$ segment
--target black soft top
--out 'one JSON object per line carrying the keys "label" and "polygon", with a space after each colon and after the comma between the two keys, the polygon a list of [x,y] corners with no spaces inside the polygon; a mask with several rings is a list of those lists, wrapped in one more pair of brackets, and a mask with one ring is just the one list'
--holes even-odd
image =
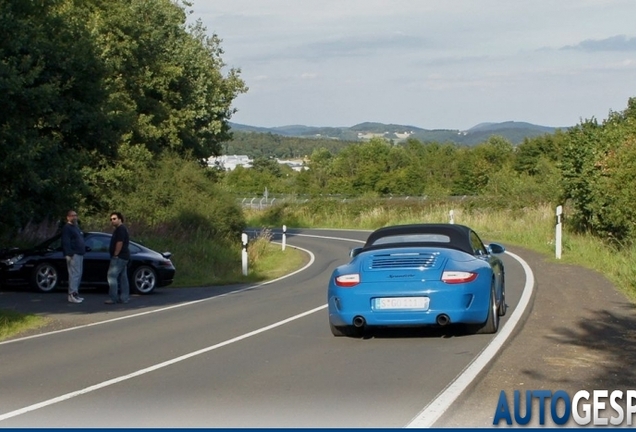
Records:
{"label": "black soft top", "polygon": [[[474,251],[470,241],[470,233],[472,230],[466,226],[457,224],[411,224],[409,225],[399,225],[384,227],[377,230],[370,234],[363,248],[370,249],[400,246],[420,246],[443,247],[456,249],[473,255]],[[378,244],[375,243],[384,237],[415,236],[418,235],[438,235],[446,237],[451,241],[435,241],[389,242]]]}

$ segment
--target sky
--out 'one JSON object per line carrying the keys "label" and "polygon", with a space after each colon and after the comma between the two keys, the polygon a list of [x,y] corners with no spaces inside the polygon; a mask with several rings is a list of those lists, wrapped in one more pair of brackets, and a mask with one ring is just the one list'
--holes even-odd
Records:
{"label": "sky", "polygon": [[636,0],[245,0],[193,0],[191,19],[200,19],[209,33],[221,37],[222,58],[228,68],[238,68],[249,90],[235,99],[232,106],[238,110],[229,121],[252,126],[271,127],[291,125],[347,127],[366,122],[407,125],[428,129],[467,129],[484,122],[522,121],[544,126],[569,127],[589,119],[605,120],[611,111],[624,111],[630,97],[636,97]]}

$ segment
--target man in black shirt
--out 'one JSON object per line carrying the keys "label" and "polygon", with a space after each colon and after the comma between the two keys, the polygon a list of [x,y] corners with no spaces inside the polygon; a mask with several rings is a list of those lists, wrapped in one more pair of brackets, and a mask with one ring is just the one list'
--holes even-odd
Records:
{"label": "man in black shirt", "polygon": [[124,303],[128,303],[129,299],[129,285],[127,273],[127,265],[130,259],[129,242],[129,235],[126,226],[123,224],[124,218],[122,214],[118,212],[113,212],[110,216],[111,224],[115,229],[111,238],[109,250],[111,259],[107,276],[109,287],[109,294],[110,298],[104,302],[107,304]]}

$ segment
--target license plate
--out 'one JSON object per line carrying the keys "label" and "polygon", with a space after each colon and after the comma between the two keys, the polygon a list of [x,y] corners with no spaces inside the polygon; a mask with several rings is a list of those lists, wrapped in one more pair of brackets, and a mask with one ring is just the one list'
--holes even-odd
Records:
{"label": "license plate", "polygon": [[428,310],[429,306],[429,297],[391,297],[389,298],[375,298],[375,309],[382,310],[411,309],[424,310]]}

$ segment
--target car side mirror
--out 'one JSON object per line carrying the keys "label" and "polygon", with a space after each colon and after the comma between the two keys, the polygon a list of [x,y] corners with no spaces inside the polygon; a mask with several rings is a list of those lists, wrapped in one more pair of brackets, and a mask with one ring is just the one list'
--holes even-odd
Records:
{"label": "car side mirror", "polygon": [[364,248],[360,247],[357,247],[350,250],[349,255],[352,259],[353,258],[359,254],[362,250]]}
{"label": "car side mirror", "polygon": [[487,248],[489,253],[492,254],[501,254],[505,252],[505,248],[503,245],[496,243],[492,243],[487,246]]}
{"label": "car side mirror", "polygon": [[87,252],[88,252],[92,251],[91,247],[87,246],[85,246],[86,253]]}

